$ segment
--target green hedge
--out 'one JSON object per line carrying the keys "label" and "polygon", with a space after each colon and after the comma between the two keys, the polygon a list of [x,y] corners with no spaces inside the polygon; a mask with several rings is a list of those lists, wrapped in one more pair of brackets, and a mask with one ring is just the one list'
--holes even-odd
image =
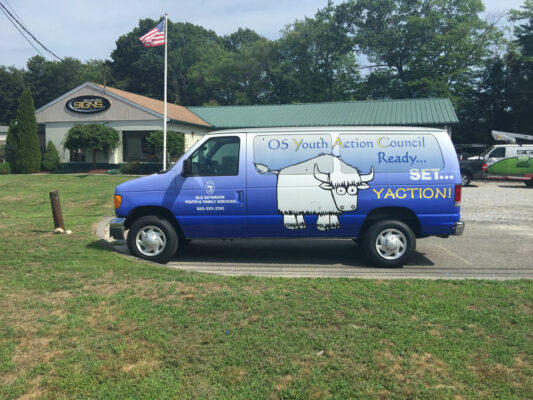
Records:
{"label": "green hedge", "polygon": [[6,162],[7,163],[0,163],[0,175],[6,175],[11,173],[11,171],[10,164]]}

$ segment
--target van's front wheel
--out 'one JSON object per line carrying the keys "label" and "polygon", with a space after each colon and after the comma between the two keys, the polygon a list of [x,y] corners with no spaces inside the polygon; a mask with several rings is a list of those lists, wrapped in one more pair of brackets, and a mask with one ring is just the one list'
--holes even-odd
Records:
{"label": "van's front wheel", "polygon": [[128,232],[127,241],[128,247],[131,253],[139,258],[159,263],[167,263],[175,253],[178,247],[178,238],[174,227],[165,219],[155,215],[149,215],[140,218],[133,223]]}
{"label": "van's front wheel", "polygon": [[368,258],[371,262],[381,266],[390,267],[400,267],[411,257],[415,250],[416,246],[416,238],[413,232],[409,226],[402,222],[394,220],[385,220],[374,223],[366,232],[363,238],[363,248]]}

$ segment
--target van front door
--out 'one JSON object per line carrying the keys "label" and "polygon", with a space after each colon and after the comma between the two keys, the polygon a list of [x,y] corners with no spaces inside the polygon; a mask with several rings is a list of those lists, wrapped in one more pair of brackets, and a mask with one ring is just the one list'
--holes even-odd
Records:
{"label": "van front door", "polygon": [[179,222],[184,235],[189,238],[209,238],[242,237],[246,236],[246,135],[242,134],[224,136],[215,136],[205,141],[189,158],[190,171],[177,179],[177,200],[174,206],[174,212]]}

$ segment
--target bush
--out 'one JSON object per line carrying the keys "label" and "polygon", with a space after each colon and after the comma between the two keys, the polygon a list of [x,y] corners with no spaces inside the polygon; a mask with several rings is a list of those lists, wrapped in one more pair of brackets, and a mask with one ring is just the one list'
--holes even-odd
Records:
{"label": "bush", "polygon": [[6,146],[4,145],[0,145],[0,163],[2,163],[6,161]]}
{"label": "bush", "polygon": [[11,171],[10,164],[5,162],[4,163],[0,163],[0,175],[6,175],[11,173]]}
{"label": "bush", "polygon": [[120,173],[124,174],[141,175],[147,175],[159,172],[162,168],[162,163],[146,163],[134,162],[130,162],[126,163],[120,165],[119,170],[120,168]]}
{"label": "bush", "polygon": [[47,171],[53,171],[60,168],[61,164],[59,154],[55,146],[52,141],[49,141],[47,147],[46,151],[43,156],[42,165],[42,170]]}
{"label": "bush", "polygon": [[139,162],[131,162],[123,164],[122,164],[119,169],[122,174],[143,174],[144,170],[143,165]]}
{"label": "bush", "polygon": [[[185,145],[185,140],[184,135],[185,134],[171,131],[167,131],[167,154],[170,154],[171,159],[176,159],[184,153]],[[149,150],[156,154],[160,155],[160,160],[162,163],[163,143],[163,131],[155,131],[150,134],[146,139]]]}
{"label": "bush", "polygon": [[82,125],[76,124],[72,127],[68,131],[63,142],[64,147],[70,150],[85,149],[92,152],[92,169],[96,169],[96,155],[99,151],[107,157],[109,152],[117,148],[120,142],[120,136],[117,130],[107,126],[93,123],[94,124]]}

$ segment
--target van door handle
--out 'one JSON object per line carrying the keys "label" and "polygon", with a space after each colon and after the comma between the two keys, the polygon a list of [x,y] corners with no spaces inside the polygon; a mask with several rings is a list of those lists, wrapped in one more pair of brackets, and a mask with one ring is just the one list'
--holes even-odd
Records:
{"label": "van door handle", "polygon": [[244,202],[244,192],[242,191],[236,191],[236,198],[237,202],[241,203]]}

